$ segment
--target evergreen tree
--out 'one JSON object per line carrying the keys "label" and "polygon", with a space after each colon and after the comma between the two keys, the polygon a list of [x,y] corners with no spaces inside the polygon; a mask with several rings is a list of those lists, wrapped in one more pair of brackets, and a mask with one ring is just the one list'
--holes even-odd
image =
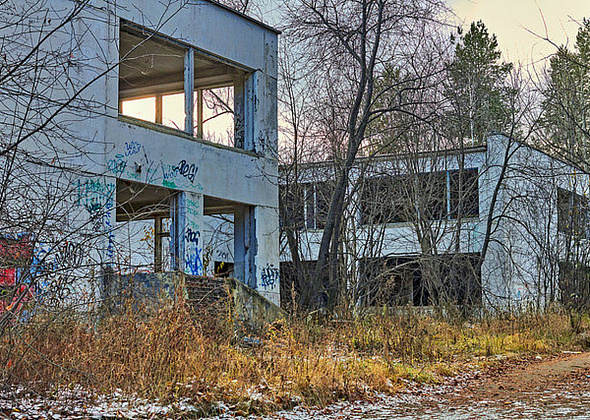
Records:
{"label": "evergreen tree", "polygon": [[445,115],[446,119],[445,130],[450,139],[457,141],[461,144],[465,140],[469,140],[473,144],[482,142],[486,134],[491,131],[510,132],[513,107],[512,100],[516,92],[507,83],[507,78],[512,69],[512,63],[500,62],[501,54],[498,48],[497,38],[494,34],[490,35],[486,27],[482,21],[472,23],[468,32],[463,35],[460,27],[457,36],[451,36],[452,41],[456,43],[453,61],[447,64],[447,82],[445,86],[444,95],[451,109]]}
{"label": "evergreen tree", "polygon": [[566,47],[562,45],[551,59],[548,73],[549,79],[547,88],[544,90],[543,113],[541,121],[550,147],[553,151],[570,160],[585,167],[590,167],[590,23],[590,19],[584,19],[582,25],[578,31],[573,52]]}

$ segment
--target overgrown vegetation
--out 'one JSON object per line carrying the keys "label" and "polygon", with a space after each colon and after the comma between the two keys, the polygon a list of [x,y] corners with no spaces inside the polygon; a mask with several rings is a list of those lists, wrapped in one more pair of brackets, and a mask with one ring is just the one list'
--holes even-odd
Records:
{"label": "overgrown vegetation", "polygon": [[238,412],[249,413],[267,412],[303,403],[309,405],[323,405],[335,400],[369,397],[373,392],[393,393],[409,381],[421,383],[436,383],[475,364],[482,366],[495,359],[485,356],[544,353],[580,347],[567,315],[556,312],[487,320],[477,323],[441,321],[411,310],[398,314],[380,314],[358,318],[321,320],[305,317],[269,326],[261,339],[236,339],[230,320],[213,324],[211,319],[196,321],[183,301],[150,315],[132,306],[123,314],[102,319],[93,326],[72,314],[37,315],[29,322],[14,328],[1,338],[4,382],[32,387],[38,392],[53,392],[60,387],[73,388],[76,384],[100,394],[121,390],[132,395],[171,401],[186,397],[202,409],[202,414],[213,414],[220,400]]}

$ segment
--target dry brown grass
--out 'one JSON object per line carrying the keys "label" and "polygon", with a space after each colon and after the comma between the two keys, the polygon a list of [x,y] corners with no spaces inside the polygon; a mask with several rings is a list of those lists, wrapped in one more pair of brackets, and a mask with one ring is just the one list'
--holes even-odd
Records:
{"label": "dry brown grass", "polygon": [[475,357],[499,354],[547,352],[573,346],[574,336],[567,316],[556,313],[489,320],[477,324],[451,323],[411,313],[335,321],[312,321],[301,319],[269,326],[260,343],[249,347],[236,344],[228,324],[222,321],[213,329],[211,318],[194,323],[183,301],[149,316],[134,309],[91,325],[72,315],[38,315],[28,323],[13,329],[2,337],[1,344],[4,382],[33,384],[40,390],[77,384],[101,392],[110,392],[117,388],[144,397],[172,400],[188,396],[208,414],[216,401],[223,401],[244,412],[262,412],[289,407],[297,400],[312,405],[322,405],[340,398],[352,399],[366,396],[373,391],[392,393],[401,386],[401,379],[435,382],[452,375]]}

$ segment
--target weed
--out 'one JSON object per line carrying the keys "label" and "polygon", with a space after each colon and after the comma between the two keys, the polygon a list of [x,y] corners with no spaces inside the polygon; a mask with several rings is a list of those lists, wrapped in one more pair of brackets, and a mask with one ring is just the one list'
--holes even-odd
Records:
{"label": "weed", "polygon": [[288,408],[301,401],[309,405],[323,405],[340,398],[353,399],[363,397],[374,391],[394,393],[404,380],[433,383],[453,375],[477,357],[502,354],[548,352],[574,345],[576,338],[566,314],[552,313],[493,319],[476,324],[449,322],[417,313],[386,314],[338,320],[299,318],[269,326],[260,340],[252,340],[248,346],[236,344],[228,317],[198,317],[196,322],[187,306],[180,298],[176,303],[150,313],[133,304],[120,314],[104,318],[92,326],[76,313],[38,314],[25,324],[15,326],[0,339],[0,350],[4,367],[2,373],[5,384],[27,384],[43,391],[78,385],[98,393],[112,392],[118,389],[144,397],[171,401],[187,397],[206,414],[215,413],[217,401],[222,401],[244,414],[259,413]]}

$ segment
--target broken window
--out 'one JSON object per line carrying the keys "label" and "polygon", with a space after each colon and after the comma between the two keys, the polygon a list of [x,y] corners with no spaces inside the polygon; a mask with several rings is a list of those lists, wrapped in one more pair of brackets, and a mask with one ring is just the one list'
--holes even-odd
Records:
{"label": "broken window", "polygon": [[243,147],[242,137],[244,133],[243,127],[236,128],[235,119],[235,104],[242,100],[237,112],[243,113],[245,105],[243,95],[234,96],[236,85],[242,93],[247,71],[212,55],[128,22],[122,22],[120,29],[119,102],[119,113],[125,116],[168,127],[202,139],[230,146]]}
{"label": "broken window", "polygon": [[324,229],[329,209],[333,188],[333,182],[327,181],[319,182],[306,184],[306,227],[309,229]]}
{"label": "broken window", "polygon": [[429,172],[419,174],[416,195],[418,207],[421,217],[427,220],[441,220],[446,218],[447,214],[447,172]]}
{"label": "broken window", "polygon": [[309,229],[324,229],[329,208],[333,187],[333,182],[329,181],[322,182],[282,185],[280,187],[280,211],[281,227],[297,230],[301,230],[305,227]]}
{"label": "broken window", "polygon": [[580,238],[588,238],[589,228],[589,214],[590,207],[586,197],[564,189],[558,188],[558,195],[557,199],[558,209],[558,231],[570,235]]}
{"label": "broken window", "polygon": [[227,87],[202,90],[202,103],[203,115],[201,121],[202,128],[202,133],[196,133],[197,136],[210,141],[229,146],[233,146],[235,142],[234,138],[235,134],[234,113],[234,90],[232,86]]}
{"label": "broken window", "polygon": [[304,202],[305,184],[301,184],[293,183],[294,184],[281,185],[279,189],[279,204],[280,224],[283,229],[301,230],[304,226],[305,217],[304,212]]}
{"label": "broken window", "polygon": [[411,181],[409,177],[399,176],[383,176],[385,177],[370,178],[365,180],[365,184],[361,196],[361,224],[374,224],[406,222],[411,220],[411,212],[415,212],[414,208],[409,197],[411,189],[408,188]]}
{"label": "broken window", "polygon": [[478,177],[478,170],[476,169],[469,169],[450,171],[449,175],[450,179],[450,216],[454,219],[466,218],[479,216],[479,200]]}
{"label": "broken window", "polygon": [[[481,305],[482,297],[480,259],[480,254],[450,254],[448,255],[434,255],[418,257],[393,257],[369,258],[361,262],[360,268],[362,272],[364,301],[370,306],[398,306],[410,304],[417,306],[439,305],[445,303],[450,303],[458,305]],[[424,273],[425,266],[437,266],[437,272],[436,281],[428,280]]]}
{"label": "broken window", "polygon": [[170,202],[173,192],[165,188],[146,185],[134,182],[119,180],[117,184],[117,223],[115,233],[117,248],[118,271],[123,274],[130,274],[140,272],[165,272],[171,270],[170,229],[171,224],[170,213]]}

